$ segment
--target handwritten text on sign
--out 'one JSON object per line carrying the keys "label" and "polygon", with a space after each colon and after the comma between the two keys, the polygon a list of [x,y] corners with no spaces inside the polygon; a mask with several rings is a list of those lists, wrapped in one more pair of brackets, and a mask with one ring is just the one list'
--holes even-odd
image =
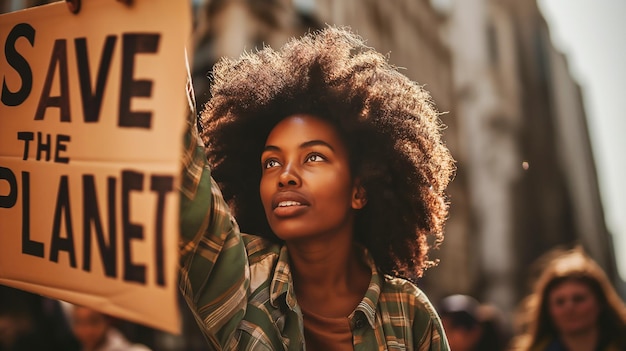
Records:
{"label": "handwritten text on sign", "polygon": [[[189,29],[189,5],[184,2],[158,1],[134,1],[132,7],[110,0],[95,0],[85,3],[79,15],[71,14],[63,2],[0,16],[0,44],[5,49],[0,68],[2,83],[0,110],[0,283],[84,305],[173,332],[179,330],[176,304],[176,269],[178,233],[178,201],[177,188],[181,139],[185,118],[185,78],[184,45]],[[109,18],[115,18],[115,26],[111,27]]]}

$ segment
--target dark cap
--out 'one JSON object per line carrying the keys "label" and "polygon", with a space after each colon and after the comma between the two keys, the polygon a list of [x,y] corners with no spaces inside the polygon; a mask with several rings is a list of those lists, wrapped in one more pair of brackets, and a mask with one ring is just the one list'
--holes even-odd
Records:
{"label": "dark cap", "polygon": [[466,329],[470,329],[479,323],[479,302],[471,296],[459,294],[455,294],[446,297],[441,300],[438,307],[438,311],[441,317],[445,317],[449,319],[453,326],[462,327]]}

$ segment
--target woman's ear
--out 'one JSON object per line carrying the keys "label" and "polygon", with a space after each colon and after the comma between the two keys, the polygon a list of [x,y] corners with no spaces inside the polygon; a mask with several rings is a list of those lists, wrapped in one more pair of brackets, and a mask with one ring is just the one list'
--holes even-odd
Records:
{"label": "woman's ear", "polygon": [[365,189],[361,184],[359,180],[357,179],[354,184],[353,190],[352,193],[352,208],[358,210],[358,209],[362,209],[367,203],[367,194]]}

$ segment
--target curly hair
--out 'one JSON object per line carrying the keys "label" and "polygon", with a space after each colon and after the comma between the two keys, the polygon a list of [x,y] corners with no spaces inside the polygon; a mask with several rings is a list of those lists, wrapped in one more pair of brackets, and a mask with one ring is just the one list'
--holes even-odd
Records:
{"label": "curly hair", "polygon": [[368,249],[382,273],[407,277],[420,277],[424,269],[435,263],[428,259],[428,250],[443,241],[443,226],[447,216],[448,205],[444,191],[454,172],[454,162],[440,135],[442,125],[428,93],[389,64],[384,56],[367,46],[362,39],[348,29],[329,26],[322,30],[310,33],[299,39],[292,39],[278,51],[268,47],[253,53],[245,53],[238,59],[220,59],[209,76],[212,80],[211,95],[201,114],[202,135],[213,174],[236,217],[242,231],[279,241],[269,228],[259,195],[259,184],[261,176],[260,157],[266,139],[273,127],[285,117],[298,113],[310,114],[328,121],[336,127],[347,147],[352,175],[359,178],[367,194],[367,205],[356,214],[354,238]]}
{"label": "curly hair", "polygon": [[551,292],[565,282],[576,282],[581,283],[588,287],[595,297],[600,307],[600,313],[598,317],[598,328],[606,339],[614,343],[621,350],[626,347],[626,307],[613,287],[605,273],[599,265],[585,253],[581,247],[576,247],[570,250],[554,249],[538,259],[536,265],[541,272],[534,284],[533,291],[520,305],[516,322],[519,334],[513,344],[513,350],[534,350],[541,344],[558,336],[558,332],[551,320],[548,303]]}

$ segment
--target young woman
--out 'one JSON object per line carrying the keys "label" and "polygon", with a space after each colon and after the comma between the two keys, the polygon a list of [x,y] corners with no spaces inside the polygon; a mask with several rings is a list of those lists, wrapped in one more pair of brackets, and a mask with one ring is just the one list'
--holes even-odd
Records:
{"label": "young woman", "polygon": [[279,52],[266,48],[234,60],[222,60],[213,68],[211,97],[201,116],[205,151],[196,140],[194,122],[190,123],[183,181],[181,288],[211,346],[216,349],[307,350],[448,350],[448,346],[439,318],[426,296],[406,278],[419,278],[425,268],[433,264],[427,257],[429,234],[435,246],[443,239],[442,229],[447,213],[444,191],[453,171],[453,160],[441,140],[438,116],[426,91],[391,67],[383,56],[364,45],[361,39],[345,29],[330,27],[286,44]]}
{"label": "young woman", "polygon": [[86,307],[75,305],[70,305],[72,329],[81,346],[81,351],[152,351],[144,345],[130,342],[113,324],[109,316]]}
{"label": "young woman", "polygon": [[523,328],[514,345],[514,350],[543,351],[619,351],[626,350],[626,307],[615,291],[603,270],[579,248],[567,251],[555,250],[539,262],[548,261],[536,283],[533,292],[522,305],[520,323]]}

